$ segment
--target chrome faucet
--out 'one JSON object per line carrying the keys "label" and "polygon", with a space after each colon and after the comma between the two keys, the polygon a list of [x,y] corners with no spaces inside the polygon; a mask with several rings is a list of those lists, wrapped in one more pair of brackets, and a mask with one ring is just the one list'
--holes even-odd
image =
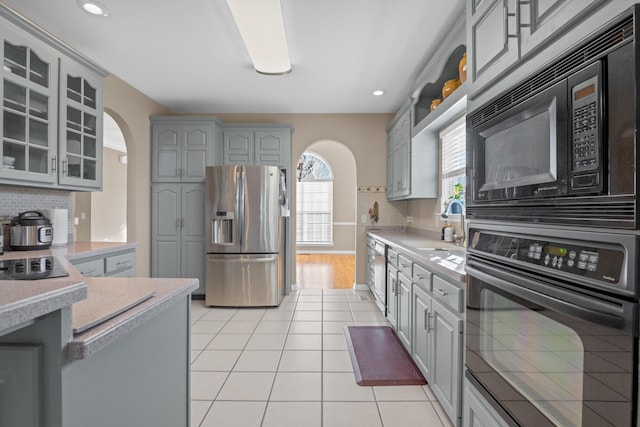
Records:
{"label": "chrome faucet", "polygon": [[442,218],[448,218],[452,213],[452,208],[455,204],[460,208],[461,228],[461,234],[454,234],[453,236],[454,240],[457,245],[464,245],[466,237],[465,232],[464,206],[461,200],[455,199],[450,199],[444,202],[445,211],[441,214]]}

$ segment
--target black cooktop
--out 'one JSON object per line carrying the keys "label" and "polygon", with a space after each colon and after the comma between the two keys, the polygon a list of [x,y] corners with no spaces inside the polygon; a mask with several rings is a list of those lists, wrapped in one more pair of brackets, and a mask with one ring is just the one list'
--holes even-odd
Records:
{"label": "black cooktop", "polygon": [[31,280],[44,279],[69,276],[69,274],[54,256],[42,256],[38,257],[33,257],[5,260],[0,260],[0,280]]}

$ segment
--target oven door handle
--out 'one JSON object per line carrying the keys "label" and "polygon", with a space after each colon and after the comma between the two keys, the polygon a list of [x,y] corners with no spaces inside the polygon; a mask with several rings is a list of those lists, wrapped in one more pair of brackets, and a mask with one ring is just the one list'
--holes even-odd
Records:
{"label": "oven door handle", "polygon": [[[560,298],[542,293],[545,285],[500,269],[471,261],[466,264],[466,273],[470,275],[519,297],[556,311],[560,312],[601,325],[623,330],[631,326],[626,325],[623,306],[606,301],[577,294],[555,287],[552,292],[567,298]],[[526,287],[514,284],[518,282],[524,283]],[[578,301],[582,304],[575,304],[568,301]]]}

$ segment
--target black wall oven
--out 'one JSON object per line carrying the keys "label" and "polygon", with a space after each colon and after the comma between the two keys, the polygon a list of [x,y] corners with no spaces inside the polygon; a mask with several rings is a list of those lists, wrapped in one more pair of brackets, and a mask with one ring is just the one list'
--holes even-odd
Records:
{"label": "black wall oven", "polygon": [[515,224],[508,225],[477,221],[470,224],[467,264],[466,376],[511,426],[635,426],[637,421],[638,357],[637,237],[629,233],[612,233],[607,230],[594,231]]}
{"label": "black wall oven", "polygon": [[640,95],[638,82],[638,6],[635,6],[588,40],[504,93],[467,115],[467,214],[470,219],[488,219],[596,226],[630,229],[638,229],[638,206],[636,193],[639,183],[636,171],[639,155],[636,144]]}

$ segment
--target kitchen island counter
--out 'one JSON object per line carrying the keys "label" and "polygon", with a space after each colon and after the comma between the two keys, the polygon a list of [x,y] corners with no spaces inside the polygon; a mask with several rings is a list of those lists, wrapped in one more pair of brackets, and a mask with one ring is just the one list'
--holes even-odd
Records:
{"label": "kitchen island counter", "polygon": [[[12,251],[0,256],[0,261],[30,257],[54,256],[70,275],[64,277],[36,280],[0,280],[0,357],[18,381],[7,383],[8,406],[17,409],[11,413],[0,414],[0,425],[20,425],[20,420],[13,415],[29,412],[53,427],[104,427],[118,425],[161,425],[172,426],[189,425],[190,293],[198,287],[198,279],[185,278],[83,277],[69,259],[100,256],[129,250],[136,245],[105,243],[81,243],[37,251]],[[37,378],[30,390],[11,385]],[[31,364],[20,361],[14,354],[26,354],[35,361]]]}

